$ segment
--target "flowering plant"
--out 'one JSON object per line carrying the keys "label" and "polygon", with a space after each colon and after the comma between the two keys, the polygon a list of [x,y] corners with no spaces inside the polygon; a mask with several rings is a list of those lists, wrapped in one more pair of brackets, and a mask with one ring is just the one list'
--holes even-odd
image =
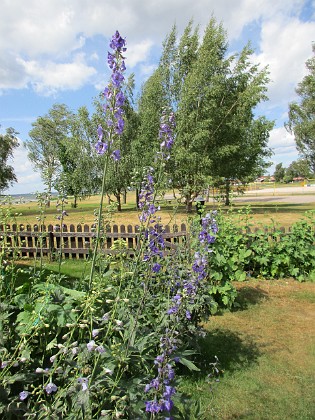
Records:
{"label": "flowering plant", "polygon": [[[104,90],[106,126],[97,127],[98,139],[95,148],[97,153],[104,156],[103,180],[94,247],[89,276],[76,284],[70,284],[52,275],[28,288],[23,285],[10,303],[13,311],[5,322],[5,333],[0,344],[0,387],[1,395],[0,414],[14,418],[31,417],[36,413],[38,419],[57,418],[89,419],[102,417],[116,419],[171,418],[178,409],[175,399],[179,397],[176,372],[179,364],[195,370],[199,370],[187,357],[190,353],[189,345],[199,328],[199,321],[210,313],[212,301],[207,289],[208,263],[217,231],[215,214],[207,214],[194,225],[195,239],[169,252],[163,236],[164,228],[158,216],[159,208],[157,198],[164,181],[164,162],[169,158],[174,140],[175,117],[169,109],[162,113],[159,132],[160,148],[156,155],[155,168],[148,167],[139,198],[140,222],[138,246],[132,259],[127,257],[123,241],[117,241],[110,256],[102,255],[100,246],[106,234],[102,225],[103,200],[109,159],[119,162],[120,154],[117,144],[124,127],[124,96],[121,89],[124,79],[126,42],[117,31],[109,42],[112,52],[108,52],[108,63],[112,73],[108,87]],[[4,293],[1,297],[1,305],[7,297]],[[10,323],[15,325],[14,330],[9,328]]]}

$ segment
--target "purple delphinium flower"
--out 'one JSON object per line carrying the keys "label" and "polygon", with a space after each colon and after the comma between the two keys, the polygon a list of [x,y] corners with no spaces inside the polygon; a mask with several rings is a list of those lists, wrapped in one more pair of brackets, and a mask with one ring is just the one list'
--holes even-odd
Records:
{"label": "purple delphinium flower", "polygon": [[101,354],[104,353],[105,353],[105,349],[103,345],[98,345],[100,346],[95,347],[95,351]]}
{"label": "purple delphinium flower", "polygon": [[57,391],[58,387],[52,382],[48,383],[45,387],[44,385],[44,391],[45,389],[46,393],[50,395],[52,393]]}
{"label": "purple delphinium flower", "polygon": [[19,398],[22,402],[23,401],[29,396],[29,392],[27,391],[23,391],[19,393]]}
{"label": "purple delphinium flower", "polygon": [[98,137],[98,141],[95,146],[96,152],[101,155],[105,153],[109,152],[111,157],[114,161],[120,160],[120,151],[111,149],[115,136],[120,136],[124,130],[123,107],[125,102],[125,98],[121,88],[124,81],[124,76],[123,74],[126,69],[123,53],[126,51],[126,43],[125,39],[121,37],[117,30],[111,39],[111,40],[109,45],[113,52],[108,52],[107,59],[108,65],[112,72],[109,84],[104,90],[103,94],[106,101],[106,103],[103,107],[106,118],[106,124],[108,131],[104,131],[103,127],[99,124],[97,131]]}
{"label": "purple delphinium flower", "polygon": [[173,112],[169,112],[163,111],[161,119],[160,118],[159,138],[161,141],[160,146],[162,158],[167,161],[170,157],[169,151],[173,145],[174,141],[175,116]]}
{"label": "purple delphinium flower", "polygon": [[215,236],[218,231],[218,229],[215,218],[216,212],[215,212],[210,213],[212,214],[208,213],[201,219],[201,230],[199,234],[199,238],[200,242],[205,244],[206,246],[209,245],[213,244],[215,241]]}
{"label": "purple delphinium flower", "polygon": [[145,386],[145,392],[148,393],[153,394],[154,398],[150,401],[145,402],[147,412],[156,412],[171,411],[173,405],[172,396],[176,393],[176,389],[171,384],[175,376],[175,372],[173,367],[174,357],[171,361],[171,355],[177,348],[176,344],[177,340],[174,336],[167,336],[160,339],[160,344],[161,354],[155,358],[154,363],[157,368],[158,374],[156,378],[152,379],[150,383]]}
{"label": "purple delphinium flower", "polygon": [[120,150],[115,150],[111,153],[113,154],[111,155],[114,161],[119,161],[121,158],[120,154]]}
{"label": "purple delphinium flower", "polygon": [[[214,213],[206,215],[202,220],[201,229],[199,235],[199,248],[195,254],[192,264],[190,272],[187,277],[175,283],[177,285],[173,289],[173,295],[171,299],[171,305],[167,311],[171,319],[175,317],[179,321],[185,319],[187,323],[192,317],[189,305],[193,304],[201,281],[205,279],[207,275],[207,266],[208,262],[207,257],[211,251],[211,246],[215,240],[215,235],[218,231]],[[166,330],[166,336],[161,338],[160,343],[161,354],[156,357],[154,362],[158,370],[158,376],[145,386],[145,392],[151,393],[153,399],[145,402],[146,412],[156,413],[165,411],[170,412],[173,406],[172,396],[176,393],[176,390],[171,384],[174,379],[175,375],[173,364],[179,361],[179,357],[172,355],[177,348],[175,336],[169,336],[169,330]]]}
{"label": "purple delphinium flower", "polygon": [[100,330],[98,329],[93,329],[92,332],[92,337],[94,338],[99,335]]}
{"label": "purple delphinium flower", "polygon": [[95,350],[97,346],[98,345],[96,345],[94,340],[92,340],[88,343],[87,344],[87,348],[89,352],[91,352]]}

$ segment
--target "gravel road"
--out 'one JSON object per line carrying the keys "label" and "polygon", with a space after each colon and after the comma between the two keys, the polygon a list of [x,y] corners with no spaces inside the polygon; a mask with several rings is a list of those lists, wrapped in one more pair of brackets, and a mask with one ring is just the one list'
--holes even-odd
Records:
{"label": "gravel road", "polygon": [[302,186],[290,187],[270,188],[247,191],[245,193],[243,196],[237,197],[233,200],[244,202],[280,202],[296,204],[303,203],[315,203],[315,185],[306,187]]}

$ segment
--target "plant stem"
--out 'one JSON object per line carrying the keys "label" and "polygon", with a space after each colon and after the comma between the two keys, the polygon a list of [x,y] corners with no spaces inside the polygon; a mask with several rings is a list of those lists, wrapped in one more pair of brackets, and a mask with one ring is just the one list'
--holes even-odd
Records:
{"label": "plant stem", "polygon": [[97,225],[97,229],[94,247],[93,254],[91,269],[90,274],[88,287],[88,291],[90,291],[92,286],[93,276],[95,268],[99,242],[100,242],[100,234],[102,218],[103,205],[105,190],[105,184],[108,166],[109,158],[109,153],[107,153],[103,171],[102,185],[100,203],[99,208]]}

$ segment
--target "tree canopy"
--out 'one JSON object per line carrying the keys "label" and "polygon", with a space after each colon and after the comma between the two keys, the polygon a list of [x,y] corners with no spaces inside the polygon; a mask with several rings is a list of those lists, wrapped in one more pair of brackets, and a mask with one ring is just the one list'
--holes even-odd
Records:
{"label": "tree canopy", "polygon": [[55,104],[46,115],[38,117],[36,121],[32,124],[32,128],[29,133],[30,139],[26,142],[24,144],[28,151],[28,157],[33,164],[35,170],[39,171],[42,179],[47,188],[47,193],[51,195],[53,184],[57,178],[61,166],[59,158],[59,154],[61,149],[61,145],[70,132],[69,122],[71,113],[67,106],[63,104]]}
{"label": "tree canopy", "polygon": [[[175,111],[177,124],[173,156],[168,165],[174,188],[178,189],[185,201],[189,211],[193,201],[206,187],[209,177],[223,178],[228,188],[230,179],[237,178],[245,181],[250,176],[255,177],[266,165],[265,159],[272,153],[268,147],[269,132],[273,126],[272,122],[261,116],[256,117],[254,111],[259,103],[267,99],[266,94],[267,85],[269,81],[267,69],[251,63],[252,49],[246,45],[239,54],[229,55],[227,37],[222,25],[217,23],[212,17],[199,44],[198,28],[194,29],[190,21],[181,38],[177,40],[175,26],[166,38],[159,67],[145,85],[140,98],[141,110],[139,114],[141,130],[148,136],[150,130],[145,128],[146,124],[153,121],[156,126],[157,119],[152,116],[157,115],[164,103]],[[145,95],[154,85],[155,90],[153,95]],[[149,109],[154,109],[149,118],[142,118],[147,114]],[[156,128],[150,134],[150,138],[157,132]]]}
{"label": "tree canopy", "polygon": [[[257,176],[267,165],[266,160],[271,154],[268,144],[269,134],[274,122],[256,114],[256,106],[267,98],[268,70],[252,63],[253,50],[247,45],[238,53],[230,55],[228,51],[227,34],[223,27],[212,16],[201,40],[199,34],[199,28],[190,21],[179,38],[175,24],[165,39],[158,67],[142,86],[136,105],[133,98],[134,80],[132,75],[124,86],[126,99],[124,108],[125,130],[120,142],[121,158],[119,162],[110,162],[108,179],[106,187],[108,194],[114,195],[120,208],[120,197],[131,184],[139,188],[144,168],[156,165],[154,160],[160,146],[159,135],[160,118],[165,108],[172,110],[176,115],[175,141],[170,158],[164,168],[170,186],[179,191],[187,206],[187,210],[191,210],[194,199],[208,187],[210,178],[223,181],[226,186],[227,205],[229,195],[230,181],[236,178],[244,182]],[[67,193],[79,197],[97,191],[100,181],[99,176],[102,157],[95,156],[93,147],[98,126],[105,119],[104,108],[97,99],[94,104],[96,109],[91,118],[83,106],[76,115],[64,105],[57,104],[44,116],[38,118],[29,134],[31,139],[25,144],[35,168],[39,170],[49,192],[61,176],[67,186]]]}
{"label": "tree canopy", "polygon": [[13,150],[19,145],[17,137],[18,133],[11,127],[6,129],[6,134],[0,134],[0,192],[6,189],[15,182],[18,181],[14,172],[14,168],[8,163],[8,159],[13,156]]}
{"label": "tree canopy", "polygon": [[314,43],[312,49],[313,53],[313,57],[306,61],[306,66],[308,73],[298,85],[296,92],[300,99],[299,102],[296,101],[289,104],[289,120],[285,127],[294,135],[297,148],[300,153],[309,163],[314,173],[315,171],[315,45]]}

